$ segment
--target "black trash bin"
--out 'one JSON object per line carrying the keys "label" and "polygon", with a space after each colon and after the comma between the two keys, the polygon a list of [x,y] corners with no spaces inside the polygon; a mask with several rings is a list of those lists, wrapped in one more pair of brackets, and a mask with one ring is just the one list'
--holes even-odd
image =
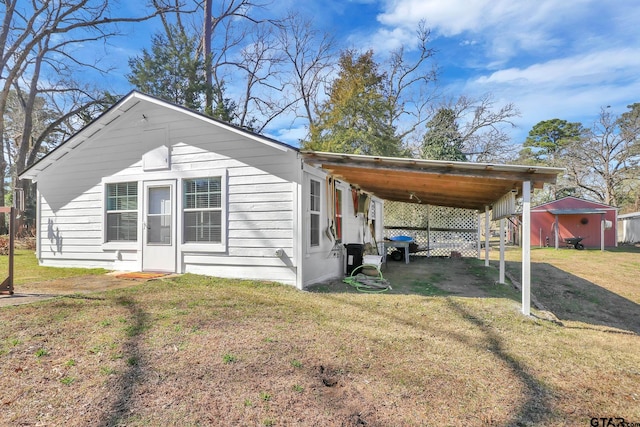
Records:
{"label": "black trash bin", "polygon": [[349,244],[345,244],[347,255],[346,273],[348,276],[352,274],[353,270],[362,265],[363,259],[364,244],[351,243]]}

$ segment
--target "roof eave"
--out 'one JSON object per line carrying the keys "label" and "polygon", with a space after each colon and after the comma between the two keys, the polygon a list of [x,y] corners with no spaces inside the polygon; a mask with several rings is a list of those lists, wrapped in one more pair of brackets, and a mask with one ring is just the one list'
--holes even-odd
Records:
{"label": "roof eave", "polygon": [[215,119],[189,109],[134,90],[128,94],[83,128],[63,142],[42,158],[19,173],[19,179],[27,179],[36,182],[40,173],[84,142],[97,134],[107,126],[134,107],[140,102],[144,101],[163,106],[168,108],[191,116],[200,120],[204,120],[233,132],[255,140],[282,151],[298,151],[297,148],[281,142]]}

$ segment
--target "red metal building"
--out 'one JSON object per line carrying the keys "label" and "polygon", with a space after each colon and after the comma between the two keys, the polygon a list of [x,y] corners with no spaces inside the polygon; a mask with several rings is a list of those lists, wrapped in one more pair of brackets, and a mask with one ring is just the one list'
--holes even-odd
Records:
{"label": "red metal building", "polygon": [[566,247],[565,238],[583,237],[581,243],[587,248],[617,247],[617,235],[616,231],[617,215],[617,208],[604,204],[569,196],[531,208],[531,246],[537,246]]}

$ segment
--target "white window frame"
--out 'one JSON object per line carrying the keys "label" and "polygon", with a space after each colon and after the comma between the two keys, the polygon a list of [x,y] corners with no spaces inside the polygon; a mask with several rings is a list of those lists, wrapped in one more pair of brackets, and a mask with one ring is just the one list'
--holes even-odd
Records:
{"label": "white window frame", "polygon": [[[209,176],[207,177],[186,179],[182,180],[182,186],[183,208],[182,212],[183,216],[183,243],[206,244],[206,245],[213,244],[222,244],[222,229],[223,225],[222,210],[222,176]],[[204,240],[200,241],[192,241],[188,242],[187,239],[186,227],[187,227],[186,217],[188,213],[192,213],[195,212],[220,212],[220,241],[208,241]],[[186,187],[187,182],[192,181],[196,181],[199,180],[219,180],[220,190],[220,206],[216,207],[198,208],[199,207],[188,208],[186,205],[186,200],[187,196]],[[215,194],[211,192],[203,193],[204,194]]]}
{"label": "white window frame", "polygon": [[[141,233],[140,208],[142,205],[142,192],[141,181],[121,179],[111,179],[102,181],[103,189],[102,224],[103,238],[102,248],[106,249],[137,249],[141,242]],[[137,213],[137,240],[120,240],[108,241],[108,213]],[[125,183],[135,183],[137,188],[136,210],[108,210],[108,190],[110,185],[124,184]]]}
{"label": "white window frame", "polygon": [[[178,185],[179,192],[178,201],[178,208],[180,212],[178,224],[177,223],[178,238],[181,252],[226,252],[227,248],[228,224],[228,201],[227,170],[212,170],[207,172],[201,171],[188,173],[182,172]],[[220,209],[221,215],[221,242],[185,242],[184,228],[185,226],[185,205],[184,182],[189,180],[198,179],[205,179],[208,178],[220,178],[221,182],[221,205]]]}
{"label": "white window frame", "polygon": [[[322,223],[322,183],[319,179],[310,177],[309,180],[308,190],[306,195],[308,203],[308,234],[307,232],[308,240],[308,247],[313,250],[321,247],[322,243],[322,235],[321,231]],[[312,244],[312,235],[313,231],[311,218],[316,215],[318,219],[317,244]],[[318,185],[317,204],[318,204],[317,209],[313,209],[312,202],[313,195],[312,190],[314,182]]]}

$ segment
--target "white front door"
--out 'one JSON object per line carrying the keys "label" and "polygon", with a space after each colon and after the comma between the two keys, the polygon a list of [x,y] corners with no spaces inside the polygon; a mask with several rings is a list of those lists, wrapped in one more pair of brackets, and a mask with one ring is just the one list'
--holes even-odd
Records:
{"label": "white front door", "polygon": [[144,204],[143,237],[144,241],[143,250],[143,271],[153,271],[176,272],[176,254],[175,205],[175,181],[153,181],[144,183]]}

